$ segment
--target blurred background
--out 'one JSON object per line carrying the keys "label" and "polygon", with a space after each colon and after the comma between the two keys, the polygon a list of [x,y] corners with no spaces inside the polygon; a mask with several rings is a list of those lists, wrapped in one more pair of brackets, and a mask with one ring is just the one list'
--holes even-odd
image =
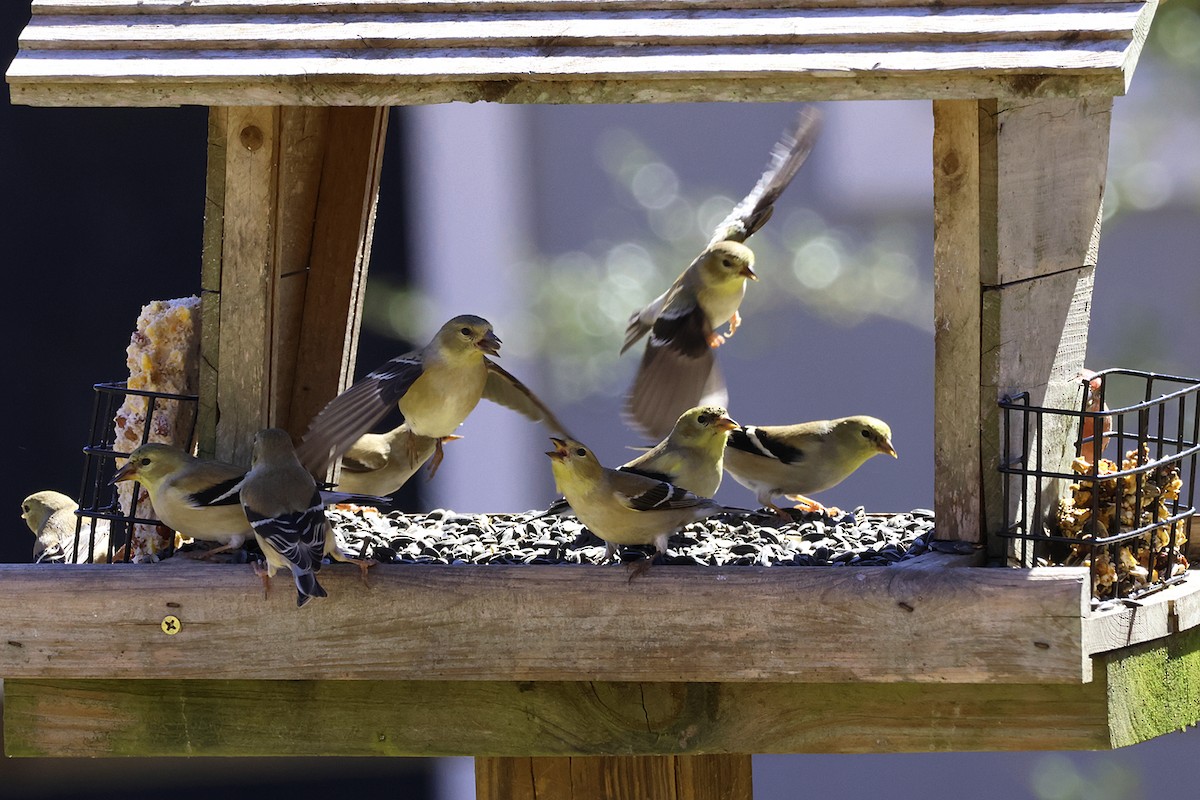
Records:
{"label": "blurred background", "polygon": [[[531,385],[606,464],[621,463],[640,439],[620,423],[620,408],[639,356],[617,356],[627,315],[662,290],[705,244],[713,227],[756,181],[772,145],[794,119],[796,105],[496,106],[455,104],[392,110],[357,374],[423,342],[450,316],[471,312],[490,318],[504,342],[502,364]],[[821,103],[826,125],[814,153],[753,243],[762,280],[747,291],[743,328],[717,355],[730,385],[730,413],[744,424],[780,424],[866,412],[890,422],[900,460],[874,459],[819,500],[844,507],[899,512],[932,504],[932,116],[929,102]],[[15,448],[0,465],[11,532],[0,538],[0,561],[27,562],[32,540],[18,516],[21,498],[43,488],[78,494],[94,383],[125,377],[124,350],[142,304],[198,292],[205,162],[206,109],[50,109],[11,106],[5,86],[0,112],[0,258],[12,280],[1,301],[15,384],[8,403]],[[1093,370],[1113,366],[1200,375],[1200,8],[1198,0],[1175,0],[1161,7],[1128,97],[1115,99],[1105,216],[1087,356]],[[1194,730],[1114,753],[1003,753],[864,756],[756,756],[755,796],[764,800],[812,797],[1131,799],[1162,792],[1194,792],[1186,760],[1200,745]],[[364,797],[469,799],[473,785],[470,759],[131,759],[90,762],[0,760],[0,798],[205,796],[307,796],[331,789]],[[542,506],[554,495],[542,430],[505,410],[483,403],[462,428],[434,482],[418,478],[405,501],[412,510],[519,511]],[[0,63],[7,67],[29,12],[27,1],[0,4]],[[717,499],[744,506],[754,498],[728,479]]]}

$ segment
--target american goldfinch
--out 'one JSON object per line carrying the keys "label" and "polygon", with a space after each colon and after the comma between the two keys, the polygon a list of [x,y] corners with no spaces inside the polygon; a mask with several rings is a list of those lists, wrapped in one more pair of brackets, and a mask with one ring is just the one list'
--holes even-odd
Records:
{"label": "american goldfinch", "polygon": [[606,543],[605,560],[611,559],[622,545],[654,544],[658,558],[665,554],[670,534],[686,524],[730,510],[712,501],[665,482],[634,473],[604,468],[589,449],[577,441],[550,437],[555,449],[548,452],[556,485],[583,524]]}
{"label": "american goldfinch", "polygon": [[[701,406],[689,410],[680,417],[667,438],[634,459],[619,467],[619,471],[637,474],[665,482],[705,498],[711,498],[720,486],[723,474],[723,457],[729,431],[738,428],[737,423],[728,417],[725,409],[718,406]],[[570,506],[565,498],[559,498],[541,516],[570,514]]]}
{"label": "american goldfinch", "polygon": [[[487,320],[473,315],[460,315],[445,323],[426,347],[390,360],[334,398],[313,420],[298,450],[301,461],[315,474],[321,474],[396,404],[412,435],[434,439],[434,469],[442,459],[442,440],[453,434],[482,397],[517,411],[533,421],[546,422],[555,432],[566,433],[558,419],[526,386],[486,356],[497,356],[501,343]],[[419,449],[419,439],[413,439],[414,449]]]}
{"label": "american goldfinch", "polygon": [[[368,433],[361,436],[341,458],[339,478],[336,488],[342,491],[381,496],[392,494],[404,485],[434,453],[439,440],[414,435],[405,423],[385,433]],[[458,436],[441,437],[442,443],[462,438]]]}
{"label": "american goldfinch", "polygon": [[[1080,457],[1094,464],[1097,458],[1102,456],[1109,439],[1107,435],[1112,427],[1112,418],[1106,414],[1101,420],[1101,436],[1097,442],[1095,431],[1095,417],[1084,417],[1081,422],[1080,439]],[[1085,410],[1092,413],[1108,412],[1110,408],[1103,402],[1103,375],[1083,368],[1078,376],[1083,383],[1086,395]]]}
{"label": "american goldfinch", "polygon": [[[202,558],[238,548],[254,534],[241,505],[240,486],[247,473],[245,468],[224,461],[197,458],[176,446],[164,443],[147,443],[133,450],[111,480],[113,484],[134,479],[145,487],[156,515],[163,524],[186,537],[215,542],[221,545],[202,554]],[[343,502],[382,503],[384,498],[355,494],[348,491],[320,491],[323,506]]]}
{"label": "american goldfinch", "polygon": [[297,606],[302,607],[314,597],[326,597],[327,593],[315,578],[324,556],[358,565],[365,581],[367,568],[371,562],[352,559],[341,552],[324,512],[324,503],[313,477],[298,460],[289,434],[280,428],[269,428],[256,433],[251,468],[240,485],[241,506],[263,553],[266,564],[265,570],[255,565],[256,572],[263,579],[264,591],[269,590],[269,579],[281,568],[291,571],[297,590]]}
{"label": "american goldfinch", "polygon": [[730,434],[724,462],[725,468],[737,482],[754,492],[760,504],[784,517],[784,512],[772,502],[773,496],[784,495],[810,509],[820,510],[822,505],[804,496],[836,486],[872,456],[883,453],[897,458],[891,439],[891,430],[882,420],[867,416],[853,416],[839,419],[816,421],[784,426],[742,426]]}
{"label": "american goldfinch", "polygon": [[106,520],[96,520],[94,526],[82,522],[79,529],[79,546],[76,552],[77,503],[67,495],[51,490],[43,490],[30,495],[22,501],[22,517],[35,537],[32,555],[34,563],[61,561],[76,563],[86,563],[90,560],[95,563],[108,562],[109,528]]}
{"label": "american goldfinch", "polygon": [[[738,310],[746,289],[746,280],[758,280],[754,268],[754,253],[743,243],[771,217],[775,203],[811,152],[819,127],[819,112],[807,107],[800,114],[795,127],[774,146],[769,165],[751,191],[716,228],[707,246],[662,295],[630,317],[621,353],[650,333],[626,406],[627,420],[650,436],[662,437],[684,410],[697,405],[726,405],[728,396],[712,350],[734,334],[742,321]],[[716,329],[728,322],[728,334],[721,335]]]}

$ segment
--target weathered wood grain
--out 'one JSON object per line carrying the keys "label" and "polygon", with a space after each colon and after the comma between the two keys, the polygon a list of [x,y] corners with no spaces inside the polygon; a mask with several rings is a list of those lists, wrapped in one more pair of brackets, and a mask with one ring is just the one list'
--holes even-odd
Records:
{"label": "weathered wood grain", "polygon": [[935,492],[934,503],[939,538],[982,543],[985,534],[980,457],[979,395],[981,359],[979,336],[981,305],[981,263],[982,257],[980,204],[979,103],[969,100],[934,101],[933,167],[934,171],[934,247],[935,361],[934,412],[937,434],[934,445]]}
{"label": "weathered wood grain", "polygon": [[[700,684],[572,682],[440,682],[181,680],[167,679],[87,681],[38,679],[6,680],[5,737],[7,753],[14,756],[205,755],[277,755],[555,757],[564,759],[538,770],[537,789],[562,782],[573,771],[567,756],[774,753],[838,753],[979,750],[1094,749],[1110,746],[1105,681],[1070,685],[972,684]],[[511,787],[514,763],[493,767]]]}
{"label": "weathered wood grain", "polygon": [[216,418],[214,449],[217,457],[236,463],[249,464],[253,434],[269,424],[269,387],[273,350],[273,322],[278,301],[279,268],[275,232],[278,210],[280,109],[269,107],[240,107],[227,109],[224,193],[221,207],[223,235],[220,272],[219,355],[216,388]]}
{"label": "weathered wood grain", "polygon": [[[372,568],[370,589],[361,584],[353,567],[329,566],[320,575],[331,598],[298,610],[290,580],[278,575],[268,601],[249,566],[181,563],[174,559],[155,565],[106,566],[0,565],[0,676],[7,678],[128,678],[158,675],[187,678],[438,680],[581,680],[1028,683],[1069,683],[1087,680],[1090,661],[1081,649],[1087,570],[1061,568],[1025,570],[966,568],[941,570],[667,567],[630,581],[622,567],[382,566]],[[166,636],[159,624],[170,613],[183,623],[179,634]]]}
{"label": "weathered wood grain", "polygon": [[751,756],[747,755],[697,755],[693,756],[625,756],[476,758],[476,800],[533,800],[549,798],[556,800],[590,800],[601,797],[611,800],[643,800],[647,798],[669,798],[673,800],[752,800]]}
{"label": "weathered wood grain", "polygon": [[1065,6],[964,8],[742,9],[667,11],[587,11],[540,14],[432,13],[283,15],[279,14],[184,16],[117,15],[85,18],[36,17],[22,33],[18,44],[29,50],[73,49],[77,50],[244,49],[279,50],[388,48],[501,47],[607,45],[616,42],[635,42],[641,45],[695,45],[744,42],[754,44],[897,44],[920,37],[958,43],[1058,40],[1070,36],[1095,40],[1128,39],[1143,8],[1140,2],[1109,6],[1102,15],[1089,7]]}
{"label": "weathered wood grain", "polygon": [[214,458],[216,453],[217,397],[218,368],[220,360],[220,287],[224,231],[224,215],[227,133],[227,108],[215,107],[208,111],[207,160],[201,264],[201,327],[198,393],[199,397],[195,437],[200,457]]}
{"label": "weathered wood grain", "polygon": [[[1032,404],[1058,408],[1077,407],[1098,245],[1111,101],[1096,97],[1016,103],[996,100],[935,103],[935,283],[936,347],[935,423],[940,440],[935,450],[935,511],[952,522],[951,534],[969,538],[980,530],[992,535],[1000,531],[1005,510],[1001,474],[1002,422],[997,403],[1004,396],[1028,390]],[[1069,417],[1050,417],[1040,440],[1034,430],[1025,466],[1068,472],[1075,436]],[[1025,483],[1033,517],[1050,516],[1060,489],[1052,480],[1039,487],[1031,480]],[[1022,484],[1015,480],[1008,518],[1014,519]],[[1011,453],[1021,454],[1019,424],[1013,430]],[[1004,552],[1004,542],[992,537],[993,553]],[[978,391],[977,405],[969,400]]]}
{"label": "weathered wood grain", "polygon": [[46,104],[173,104],[384,105],[483,100],[510,102],[659,102],[707,99],[759,101],[880,97],[1017,97],[1124,93],[1156,3],[1013,3],[1006,6],[881,4],[551,3],[332,3],[322,6],[301,2],[272,4],[210,3],[104,3],[83,7],[68,3],[38,5],[8,75],[15,102]]}
{"label": "weathered wood grain", "polygon": [[287,412],[279,423],[299,436],[327,402],[352,382],[377,201],[388,112],[386,108],[336,108],[329,111],[328,139],[320,175],[320,197],[309,220],[313,239],[303,303],[303,318],[298,321],[294,360],[306,369],[288,384]]}

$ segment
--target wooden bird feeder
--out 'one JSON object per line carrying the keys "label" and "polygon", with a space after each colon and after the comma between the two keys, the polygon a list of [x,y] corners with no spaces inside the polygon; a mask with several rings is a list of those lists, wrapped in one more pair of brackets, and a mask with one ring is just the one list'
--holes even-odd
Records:
{"label": "wooden bird feeder", "polygon": [[[969,557],[932,554],[905,566],[827,569],[670,567],[629,584],[619,569],[539,567],[378,567],[367,590],[351,569],[321,573],[333,599],[297,612],[287,591],[265,601],[245,566],[0,566],[0,674],[5,680],[5,742],[11,755],[474,755],[480,797],[577,796],[604,784],[612,796],[750,797],[750,753],[1088,749],[1127,745],[1195,723],[1200,715],[1200,582],[1192,577],[1133,606],[1093,613],[1087,571],[1080,568],[982,569]],[[1028,389],[1035,404],[1066,408],[1077,396],[1099,238],[1113,96],[1125,93],[1157,4],[1152,2],[837,0],[38,0],[7,77],[14,102],[43,106],[209,106],[201,440],[209,454],[246,462],[252,433],[270,423],[301,433],[314,412],[347,383],[353,369],[388,106],[463,101],[558,103],[900,99],[932,101],[936,272],[935,507],[939,538],[984,543],[1001,519],[998,397]],[[1065,450],[1064,435],[1049,433],[1038,445],[1051,457]],[[244,714],[244,701],[270,714]]]}

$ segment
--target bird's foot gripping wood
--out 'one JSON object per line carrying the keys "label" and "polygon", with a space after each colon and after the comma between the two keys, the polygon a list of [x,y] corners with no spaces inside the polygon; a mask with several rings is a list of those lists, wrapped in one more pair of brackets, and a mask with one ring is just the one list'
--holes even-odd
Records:
{"label": "bird's foot gripping wood", "polygon": [[269,599],[270,583],[271,574],[269,569],[264,566],[261,561],[252,561],[251,565],[255,575],[261,579],[263,587],[263,594],[264,600]]}

